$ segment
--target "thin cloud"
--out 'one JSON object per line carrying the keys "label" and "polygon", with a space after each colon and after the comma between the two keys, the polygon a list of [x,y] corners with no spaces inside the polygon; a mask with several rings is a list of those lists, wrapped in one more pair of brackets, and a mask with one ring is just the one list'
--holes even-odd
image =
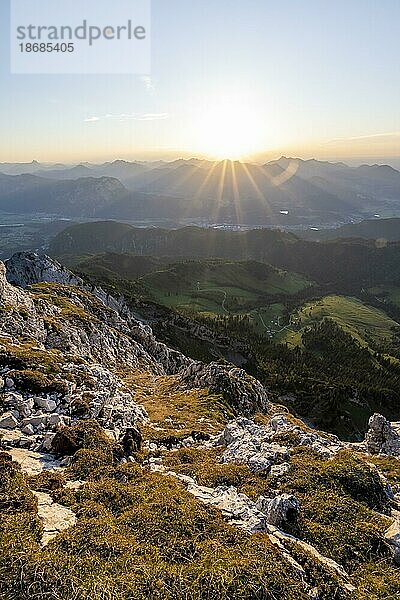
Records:
{"label": "thin cloud", "polygon": [[119,122],[132,121],[149,121],[164,120],[170,117],[168,113],[123,113],[121,114],[109,114],[98,116],[91,116],[84,119],[84,123],[93,123],[101,121],[115,121]]}
{"label": "thin cloud", "polygon": [[396,131],[392,132],[388,132],[372,134],[357,136],[338,138],[333,139],[328,141],[327,144],[340,142],[357,141],[363,141],[371,139],[372,140],[382,138],[393,138],[400,137],[400,131]]}

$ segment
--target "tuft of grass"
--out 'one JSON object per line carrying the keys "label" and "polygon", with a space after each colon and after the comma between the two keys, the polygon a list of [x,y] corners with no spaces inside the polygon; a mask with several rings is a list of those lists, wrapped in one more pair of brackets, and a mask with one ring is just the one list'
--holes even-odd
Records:
{"label": "tuft of grass", "polygon": [[6,453],[0,451],[0,512],[4,515],[15,515],[20,513],[35,514],[37,507],[37,501],[35,497],[31,492],[26,484],[25,478],[21,471],[19,464],[11,460],[11,456]]}
{"label": "tuft of grass", "polygon": [[391,600],[400,597],[400,568],[392,564],[391,561],[380,560],[366,563],[361,566],[354,572],[353,577],[354,584],[357,586],[357,600]]}
{"label": "tuft of grass", "polygon": [[49,350],[45,350],[38,347],[36,340],[26,340],[16,344],[12,344],[6,341],[2,341],[0,349],[0,364],[9,366],[18,370],[25,371],[23,370],[40,371],[46,374],[56,374],[60,372],[61,367],[64,363],[63,355],[61,351],[53,349]]}
{"label": "tuft of grass", "polygon": [[293,450],[291,468],[284,477],[282,490],[295,494],[300,501],[302,509],[298,524],[298,535],[316,547],[320,552],[342,564],[349,570],[353,570],[361,564],[374,559],[388,556],[388,550],[384,542],[384,534],[391,520],[375,512],[387,510],[388,500],[384,492],[383,486],[375,469],[349,452],[343,451],[332,460],[325,460],[308,449],[300,448]]}
{"label": "tuft of grass", "polygon": [[40,473],[36,475],[28,477],[27,482],[30,488],[35,491],[49,493],[63,488],[66,482],[66,478],[62,471],[49,470],[45,470]]}

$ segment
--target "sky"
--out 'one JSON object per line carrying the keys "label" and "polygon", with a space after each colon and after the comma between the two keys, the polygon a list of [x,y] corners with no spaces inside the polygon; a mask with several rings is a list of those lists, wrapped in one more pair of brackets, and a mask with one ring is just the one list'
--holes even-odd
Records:
{"label": "sky", "polygon": [[123,159],[170,159],[193,156],[263,160],[284,155],[365,162],[387,162],[400,157],[400,0],[287,0],[283,2],[267,0],[152,0],[152,67],[149,75],[11,75],[9,64],[9,1],[0,1],[0,161],[23,161],[72,162]]}

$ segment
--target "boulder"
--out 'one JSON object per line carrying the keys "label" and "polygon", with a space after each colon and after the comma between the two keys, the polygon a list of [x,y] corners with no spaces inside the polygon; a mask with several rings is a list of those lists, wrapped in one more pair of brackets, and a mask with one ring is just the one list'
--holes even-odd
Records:
{"label": "boulder", "polygon": [[34,406],[33,403],[34,402],[30,399],[27,400],[22,402],[18,407],[18,409],[22,418],[31,417]]}
{"label": "boulder", "polygon": [[46,451],[50,451],[52,447],[52,442],[56,434],[54,433],[49,433],[49,432],[45,434],[44,439],[42,445],[42,450]]}
{"label": "boulder", "polygon": [[38,397],[35,397],[34,400],[35,403],[38,407],[47,412],[54,412],[57,407],[57,405],[55,401],[50,399]]}
{"label": "boulder", "polygon": [[391,423],[383,416],[377,413],[375,413],[369,420],[369,428],[366,434],[364,444],[367,450],[372,454],[384,454],[394,456],[400,456],[400,423]]}
{"label": "boulder", "polygon": [[248,419],[243,417],[229,422],[221,437],[221,442],[227,446],[222,458],[222,463],[246,464],[251,470],[256,472],[270,469],[271,465],[286,462],[289,458],[289,454],[287,448],[282,446],[278,443],[271,441],[267,431],[264,427],[260,426]]}
{"label": "boulder", "polygon": [[0,417],[0,428],[9,429],[15,429],[18,425],[18,421],[16,417],[10,412],[4,412]]}
{"label": "boulder", "polygon": [[26,418],[22,420],[22,426],[30,425],[34,428],[38,428],[41,425],[45,426],[47,423],[48,416],[44,414],[39,414]]}
{"label": "boulder", "polygon": [[400,566],[400,512],[398,516],[394,522],[385,533],[385,541],[389,546],[393,554],[393,559],[396,564]]}
{"label": "boulder", "polygon": [[188,384],[195,387],[204,388],[208,388],[211,393],[220,394],[225,398],[234,409],[248,416],[253,414],[258,411],[265,411],[269,403],[266,391],[262,384],[243,370],[230,364],[211,363],[206,365],[200,362],[193,362],[189,367],[182,371],[182,379]]}
{"label": "boulder", "polygon": [[265,514],[267,523],[275,526],[281,529],[284,529],[286,525],[292,525],[296,523],[300,512],[300,506],[299,502],[295,496],[288,494],[282,494],[270,500],[261,496],[256,503],[258,509]]}
{"label": "boulder", "polygon": [[14,392],[9,392],[5,394],[4,398],[4,402],[9,406],[13,408],[17,408],[23,401],[24,400],[22,396],[22,395],[19,394]]}
{"label": "boulder", "polygon": [[22,433],[29,436],[34,435],[34,429],[32,425],[30,424],[28,424],[21,429]]}
{"label": "boulder", "polygon": [[58,413],[54,413],[50,415],[49,414],[48,420],[47,422],[49,426],[54,427],[63,427],[70,424],[70,418],[66,416],[57,414]]}

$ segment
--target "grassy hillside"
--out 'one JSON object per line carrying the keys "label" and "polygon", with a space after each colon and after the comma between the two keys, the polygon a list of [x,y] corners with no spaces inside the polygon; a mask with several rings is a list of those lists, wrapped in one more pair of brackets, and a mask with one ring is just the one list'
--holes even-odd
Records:
{"label": "grassy hillside", "polygon": [[109,253],[96,256],[90,256],[84,259],[78,259],[73,262],[80,270],[90,275],[97,277],[103,277],[111,279],[117,275],[125,279],[129,279],[134,280],[156,270],[161,267],[163,263],[159,260],[151,257]]}
{"label": "grassy hillside", "polygon": [[65,263],[93,281],[110,287],[114,293],[133,294],[146,301],[186,314],[210,317],[236,315],[248,319],[257,334],[270,336],[272,332],[281,329],[286,311],[283,302],[289,299],[295,303],[297,296],[306,297],[313,293],[313,283],[302,275],[277,269],[266,264],[253,261],[226,261],[222,260],[184,261],[171,264],[165,259],[127,254],[108,253],[101,255],[69,258]]}
{"label": "grassy hillside", "polygon": [[311,285],[303,276],[274,269],[268,265],[254,262],[210,261],[189,261],[176,264],[164,269],[145,275],[140,279],[140,283],[154,300],[164,305],[182,310],[220,314],[236,312],[245,312],[268,302],[269,296],[295,294]]}
{"label": "grassy hillside", "polygon": [[332,295],[305,304],[293,314],[292,319],[293,324],[279,334],[279,340],[292,346],[300,345],[302,334],[306,328],[319,322],[328,317],[337,323],[344,331],[348,333],[362,345],[367,346],[371,343],[375,345],[385,344],[393,340],[394,331],[400,327],[396,322],[379,309],[366,305],[356,298]]}

